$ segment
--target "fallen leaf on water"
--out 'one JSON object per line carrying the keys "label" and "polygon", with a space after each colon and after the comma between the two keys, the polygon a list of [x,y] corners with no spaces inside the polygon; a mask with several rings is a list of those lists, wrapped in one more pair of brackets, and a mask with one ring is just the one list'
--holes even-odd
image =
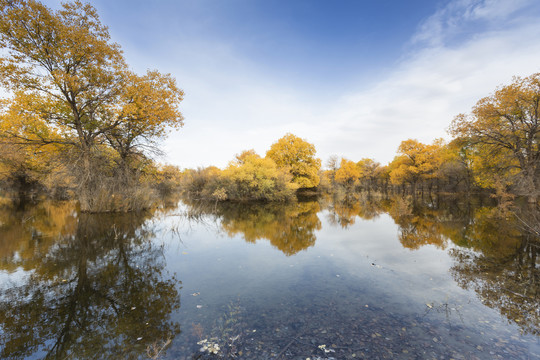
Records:
{"label": "fallen leaf on water", "polygon": [[190,295],[195,296],[201,295],[200,294],[200,292],[196,292]]}

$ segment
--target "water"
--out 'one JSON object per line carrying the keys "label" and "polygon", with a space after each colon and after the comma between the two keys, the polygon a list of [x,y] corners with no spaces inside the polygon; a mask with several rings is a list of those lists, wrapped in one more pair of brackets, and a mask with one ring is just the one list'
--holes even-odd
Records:
{"label": "water", "polygon": [[12,359],[68,358],[199,359],[224,358],[263,359],[417,359],[540,359],[539,240],[523,231],[521,224],[486,200],[430,199],[412,202],[399,198],[369,197],[365,194],[346,199],[314,199],[293,204],[263,205],[178,203],[174,201],[145,214],[97,215],[79,213],[73,203],[47,202],[18,207],[6,202],[0,209],[0,358]]}

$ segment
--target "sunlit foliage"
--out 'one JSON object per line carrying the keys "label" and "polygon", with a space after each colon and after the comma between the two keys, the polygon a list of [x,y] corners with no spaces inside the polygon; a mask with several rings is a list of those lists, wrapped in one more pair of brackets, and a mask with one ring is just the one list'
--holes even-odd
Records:
{"label": "sunlit foliage", "polygon": [[[466,138],[475,148],[476,163],[477,169],[489,169],[488,172],[495,172],[498,178],[505,178],[504,182],[508,184],[514,184],[514,188],[521,194],[529,196],[534,200],[540,193],[540,72],[525,78],[516,77],[510,85],[499,87],[493,94],[478,101],[471,113],[458,115],[454,120],[450,130],[456,136]],[[494,181],[482,175],[479,179],[482,186],[493,186]]]}
{"label": "sunlit foliage", "polygon": [[[0,2],[0,44],[3,49],[0,59],[0,82],[12,95],[3,102],[0,114],[2,142],[16,145],[16,156],[7,155],[11,162],[3,161],[3,170],[15,174],[24,172],[26,177],[35,170],[32,163],[36,157],[42,165],[47,152],[62,156],[61,162],[68,168],[83,210],[94,211],[117,211],[112,202],[95,201],[95,197],[111,198],[120,187],[125,194],[133,198],[142,194],[140,187],[141,170],[148,162],[148,155],[157,152],[156,142],[163,138],[169,129],[181,127],[183,118],[178,107],[184,93],[177,86],[173,77],[151,70],[141,77],[129,70],[119,45],[111,41],[107,27],[101,24],[96,11],[91,5],[78,2],[64,3],[60,10],[54,11],[37,1],[11,0]],[[126,207],[129,211],[145,204],[146,200]],[[128,189],[135,191],[128,195]]]}
{"label": "sunlit foliage", "polygon": [[415,193],[418,184],[420,180],[429,178],[437,170],[439,163],[437,156],[437,151],[438,147],[436,144],[432,145],[425,145],[416,140],[411,139],[402,141],[398,149],[398,155],[393,161],[391,167],[390,178],[393,184],[401,184],[406,183],[411,185],[413,194]]}
{"label": "sunlit foliage", "polygon": [[286,169],[292,176],[293,183],[297,184],[299,188],[308,188],[315,187],[319,184],[319,180],[318,172],[321,166],[321,160],[315,157],[316,151],[315,146],[294,135],[289,133],[284,136],[271,146],[270,150],[267,151],[266,156],[274,161],[279,168]]}
{"label": "sunlit foliage", "polygon": [[293,194],[295,187],[290,181],[290,176],[286,171],[279,169],[271,159],[267,158],[262,158],[257,154],[249,152],[245,152],[237,157],[237,161],[231,162],[221,175],[223,179],[223,188],[228,198],[234,200],[265,200],[282,201],[290,198]]}
{"label": "sunlit foliage", "polygon": [[350,160],[343,158],[341,161],[339,169],[335,173],[335,181],[340,184],[344,185],[349,189],[358,184],[359,179],[361,174],[360,170],[356,163]]}

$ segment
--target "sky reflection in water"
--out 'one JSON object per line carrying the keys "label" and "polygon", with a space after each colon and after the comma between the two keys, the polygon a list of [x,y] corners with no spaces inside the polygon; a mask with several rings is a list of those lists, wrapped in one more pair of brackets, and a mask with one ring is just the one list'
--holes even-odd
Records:
{"label": "sky reflection in water", "polygon": [[[149,358],[168,345],[158,356],[171,359],[201,357],[282,358],[427,358],[443,356],[457,358],[540,358],[538,242],[520,230],[513,220],[481,200],[434,199],[412,202],[399,198],[382,198],[363,195],[347,199],[322,199],[285,205],[185,204],[164,207],[145,214],[105,215],[78,214],[70,203],[42,203],[17,209],[7,203],[1,208],[0,241],[0,320],[2,358],[99,358]],[[201,339],[221,346],[217,356],[201,350]]]}

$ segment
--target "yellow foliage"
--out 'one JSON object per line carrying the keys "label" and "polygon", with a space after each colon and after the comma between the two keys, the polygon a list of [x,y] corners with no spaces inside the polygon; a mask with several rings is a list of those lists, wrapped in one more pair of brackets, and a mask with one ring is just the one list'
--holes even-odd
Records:
{"label": "yellow foliage", "polygon": [[277,167],[273,160],[269,158],[262,158],[253,152],[247,151],[238,156],[236,161],[231,162],[227,168],[222,172],[221,177],[233,185],[229,187],[227,194],[228,199],[275,200],[283,200],[289,197],[292,191],[296,189],[299,185],[289,182],[290,177],[287,172]]}
{"label": "yellow foliage", "polygon": [[357,183],[360,176],[361,175],[360,170],[356,164],[352,161],[343,158],[340,164],[340,168],[336,171],[335,176],[335,181],[339,183],[344,185],[351,186]]}
{"label": "yellow foliage", "polygon": [[397,185],[405,183],[410,183],[414,187],[419,180],[431,178],[439,167],[441,162],[439,154],[440,145],[437,141],[432,145],[426,145],[412,139],[402,141],[398,149],[398,156],[396,156],[390,165],[391,169],[390,174],[390,179],[392,183]]}
{"label": "yellow foliage", "polygon": [[301,188],[308,188],[315,187],[319,184],[319,180],[318,172],[321,166],[321,160],[315,157],[316,151],[314,145],[294,135],[289,133],[273,144],[266,154],[266,157],[274,161],[278,168],[285,169],[292,175],[292,181]]}
{"label": "yellow foliage", "polygon": [[[492,95],[479,100],[472,110],[470,115],[460,114],[454,120],[450,128],[450,132],[457,137],[466,139],[476,150],[476,169],[487,175],[494,168],[499,179],[504,178],[506,183],[513,183],[517,174],[519,176],[518,189],[520,193],[534,197],[540,195],[540,181],[538,175],[540,168],[540,72],[525,78],[516,77],[510,85],[499,87]],[[480,176],[477,180],[483,186],[492,187],[495,181],[484,176]]]}

